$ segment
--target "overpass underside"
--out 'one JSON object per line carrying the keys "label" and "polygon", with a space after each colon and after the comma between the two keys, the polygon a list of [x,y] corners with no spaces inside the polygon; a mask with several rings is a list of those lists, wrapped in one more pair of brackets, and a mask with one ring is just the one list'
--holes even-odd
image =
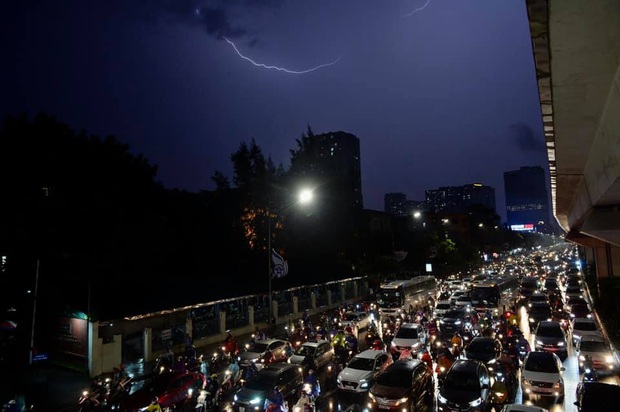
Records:
{"label": "overpass underside", "polygon": [[620,0],[526,0],[539,92],[540,101],[549,165],[554,216],[566,233],[566,239],[583,246],[588,254],[588,261],[594,261],[598,277],[620,276]]}

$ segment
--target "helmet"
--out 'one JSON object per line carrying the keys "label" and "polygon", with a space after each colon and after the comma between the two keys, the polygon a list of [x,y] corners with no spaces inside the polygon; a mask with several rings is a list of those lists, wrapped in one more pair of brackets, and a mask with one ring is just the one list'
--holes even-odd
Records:
{"label": "helmet", "polygon": [[217,377],[218,377],[216,373],[213,373],[211,376],[212,379],[217,379]]}
{"label": "helmet", "polygon": [[314,372],[314,370],[313,369],[309,369],[308,372],[309,374],[313,374]]}

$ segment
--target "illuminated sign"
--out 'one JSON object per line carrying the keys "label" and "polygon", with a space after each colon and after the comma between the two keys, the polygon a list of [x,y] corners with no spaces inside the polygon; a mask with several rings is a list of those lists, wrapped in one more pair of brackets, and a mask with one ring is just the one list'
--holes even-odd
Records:
{"label": "illuminated sign", "polygon": [[534,231],[534,224],[530,223],[526,224],[512,225],[509,227],[514,231]]}

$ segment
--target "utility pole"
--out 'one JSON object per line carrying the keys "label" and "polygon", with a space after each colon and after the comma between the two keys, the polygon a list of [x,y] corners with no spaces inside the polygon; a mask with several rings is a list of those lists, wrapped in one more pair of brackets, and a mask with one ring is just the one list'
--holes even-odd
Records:
{"label": "utility pole", "polygon": [[35,330],[36,313],[36,309],[38,290],[39,271],[40,261],[41,260],[37,259],[36,269],[34,294],[33,305],[32,319],[31,332],[30,346],[29,357],[29,365],[32,365],[33,361],[34,338]]}

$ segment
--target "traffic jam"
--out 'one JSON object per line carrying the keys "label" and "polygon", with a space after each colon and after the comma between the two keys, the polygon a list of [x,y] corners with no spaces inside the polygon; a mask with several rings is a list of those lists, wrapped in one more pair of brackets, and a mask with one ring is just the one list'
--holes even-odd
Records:
{"label": "traffic jam", "polygon": [[620,399],[619,357],[596,313],[575,248],[564,246],[516,254],[489,264],[475,273],[438,280],[429,275],[384,282],[372,292],[370,300],[310,317],[307,312],[299,319],[286,325],[283,333],[271,338],[259,330],[245,343],[229,334],[219,350],[211,355],[162,356],[158,361],[154,378],[127,396],[120,397],[114,406],[117,410],[268,411],[498,411],[608,411],[610,399]]}

